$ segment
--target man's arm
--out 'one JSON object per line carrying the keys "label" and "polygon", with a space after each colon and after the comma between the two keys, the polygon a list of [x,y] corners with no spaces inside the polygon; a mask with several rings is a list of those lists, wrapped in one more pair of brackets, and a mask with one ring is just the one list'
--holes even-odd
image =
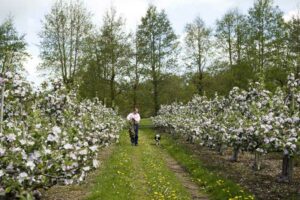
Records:
{"label": "man's arm", "polygon": [[139,123],[141,119],[140,115],[138,114],[136,118],[136,121]]}
{"label": "man's arm", "polygon": [[129,122],[132,118],[132,113],[130,113],[129,115],[128,113],[127,119]]}

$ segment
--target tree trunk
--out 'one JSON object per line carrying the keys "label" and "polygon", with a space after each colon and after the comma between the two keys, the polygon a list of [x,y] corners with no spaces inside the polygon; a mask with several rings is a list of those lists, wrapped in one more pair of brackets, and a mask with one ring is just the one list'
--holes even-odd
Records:
{"label": "tree trunk", "polygon": [[255,152],[255,155],[253,167],[254,170],[259,171],[261,168],[261,153],[257,152]]}
{"label": "tree trunk", "polygon": [[58,24],[56,27],[56,37],[58,49],[60,63],[61,73],[62,78],[64,83],[66,83],[66,79],[67,79],[64,68],[64,64],[63,53],[61,43],[60,31],[60,27]]}
{"label": "tree trunk", "polygon": [[[291,50],[289,51],[287,51],[287,53],[286,57],[288,57],[292,54],[295,53],[295,58],[294,58],[296,62],[295,74],[295,78],[297,79],[299,78],[300,68],[300,38],[295,36],[298,36],[300,33],[300,17],[295,18],[297,19],[292,20],[293,22],[293,29],[292,27],[294,33],[290,36],[290,43],[295,44],[295,47],[293,48],[294,45],[291,46]],[[298,7],[298,15],[300,14],[300,10]],[[293,34],[294,36],[292,36]]]}
{"label": "tree trunk", "polygon": [[260,72],[263,77],[264,75],[264,61],[265,57],[264,59],[265,55],[265,35],[264,31],[265,29],[264,25],[265,27],[265,23],[264,19],[261,19],[261,25],[260,29],[261,27],[260,38],[260,48],[261,46],[260,51],[260,69],[261,67]]}
{"label": "tree trunk", "polygon": [[234,147],[233,150],[233,154],[230,160],[230,161],[235,162],[239,161],[238,160],[239,151],[239,147]]}
{"label": "tree trunk", "polygon": [[231,69],[233,64],[232,59],[232,48],[231,35],[231,31],[229,27],[228,41],[228,46],[229,50],[228,48],[229,54],[230,67]]}
{"label": "tree trunk", "polygon": [[199,77],[198,82],[198,92],[201,96],[203,93],[203,89],[202,85],[203,73],[201,72],[199,72],[199,76],[198,79]]}
{"label": "tree trunk", "polygon": [[137,90],[139,82],[138,69],[138,61],[137,54],[134,56],[136,56],[135,59],[135,82],[133,88],[133,106],[134,108],[137,107]]}
{"label": "tree trunk", "polygon": [[76,31],[75,47],[74,54],[74,59],[73,68],[72,77],[75,77],[76,69],[77,71],[78,55],[80,43],[79,44],[80,35],[79,37],[80,31],[80,21],[78,17],[77,21],[78,19],[76,26],[77,24]]}
{"label": "tree trunk", "polygon": [[66,30],[62,29],[62,49],[63,63],[63,67],[65,76],[65,80],[64,80],[68,88],[69,80],[70,76],[68,75],[67,66],[67,61],[66,48],[66,44],[65,31]]}
{"label": "tree trunk", "polygon": [[73,31],[74,27],[73,16],[71,16],[70,27],[70,31],[69,29],[70,35],[70,39],[69,43],[70,41],[69,53],[68,58],[69,56],[69,73],[71,76],[72,72],[73,52],[73,35],[74,31],[73,33],[74,29]]}
{"label": "tree trunk", "polygon": [[288,154],[284,154],[283,157],[282,166],[282,170],[281,174],[278,179],[279,182],[291,182],[293,178],[293,166],[294,164],[293,157]]}
{"label": "tree trunk", "polygon": [[300,72],[300,49],[297,55],[297,62],[296,73],[295,77],[298,78],[299,78]]}
{"label": "tree trunk", "polygon": [[152,40],[152,45],[151,43],[152,48],[151,63],[153,83],[153,94],[154,110],[154,115],[156,116],[158,112],[159,108],[158,101],[158,84],[157,71],[156,67],[155,50],[155,46],[154,37]]}
{"label": "tree trunk", "polygon": [[240,64],[241,62],[241,31],[239,27],[237,29],[237,40],[236,44],[237,54],[237,64]]}
{"label": "tree trunk", "polygon": [[203,76],[202,68],[204,66],[202,66],[203,64],[202,59],[203,61],[202,56],[202,48],[200,39],[198,37],[198,56],[197,60],[198,68],[198,82],[197,86],[198,88],[198,92],[201,96],[203,92],[202,82]]}
{"label": "tree trunk", "polygon": [[114,77],[113,75],[110,81],[111,98],[110,107],[114,108],[112,107],[114,107],[115,95],[115,84]]}
{"label": "tree trunk", "polygon": [[217,150],[219,154],[220,155],[224,155],[225,145],[223,144],[218,144],[217,149]]}
{"label": "tree trunk", "polygon": [[104,97],[103,102],[104,106],[107,106],[107,99],[108,98]]}
{"label": "tree trunk", "polygon": [[[1,102],[0,119],[0,133],[3,133],[3,125],[4,109],[4,94],[6,85],[4,81],[3,80],[3,85],[1,91]],[[5,55],[4,62],[2,68],[2,78],[4,78],[6,72],[6,68],[9,68],[12,62],[12,55],[10,54],[6,56]]]}
{"label": "tree trunk", "polygon": [[136,85],[134,85],[133,90],[133,107],[136,108],[137,106],[137,89]]}
{"label": "tree trunk", "polygon": [[156,116],[159,110],[158,95],[158,84],[157,80],[155,80],[153,81],[154,91],[153,97],[154,99],[154,110]]}
{"label": "tree trunk", "polygon": [[174,128],[173,127],[169,127],[169,131],[170,129],[169,133],[171,133],[172,137],[175,138],[176,132]]}
{"label": "tree trunk", "polygon": [[115,94],[115,71],[113,61],[112,59],[112,69],[110,81],[110,97],[111,101],[110,103],[110,107],[114,108]]}
{"label": "tree trunk", "polygon": [[1,90],[1,104],[0,119],[0,133],[3,133],[3,123],[4,107],[4,96],[5,88],[5,84],[4,82]]}

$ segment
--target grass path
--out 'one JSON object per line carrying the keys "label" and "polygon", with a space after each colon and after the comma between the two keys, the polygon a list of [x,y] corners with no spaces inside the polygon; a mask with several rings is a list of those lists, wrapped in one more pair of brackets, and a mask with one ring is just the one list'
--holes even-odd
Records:
{"label": "grass path", "polygon": [[172,199],[188,200],[192,198],[191,194],[185,187],[175,173],[170,169],[165,157],[168,156],[166,152],[160,148],[154,145],[152,139],[154,135],[153,129],[141,128],[139,135],[139,144],[137,147],[131,146],[126,131],[120,136],[120,141],[116,146],[113,153],[109,159],[104,163],[104,167],[94,181],[94,186],[91,190],[88,200],[128,200],[133,200]]}
{"label": "grass path", "polygon": [[189,176],[202,190],[204,192],[209,195],[209,198],[215,200],[252,200],[256,198],[244,188],[238,184],[227,178],[217,173],[224,169],[217,169],[207,167],[203,162],[199,156],[180,139],[173,139],[170,135],[164,134],[163,137],[162,147],[182,168],[183,166],[185,170],[189,175]]}

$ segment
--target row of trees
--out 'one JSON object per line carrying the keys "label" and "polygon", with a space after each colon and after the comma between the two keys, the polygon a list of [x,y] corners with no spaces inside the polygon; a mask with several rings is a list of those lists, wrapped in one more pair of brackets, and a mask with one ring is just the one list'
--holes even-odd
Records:
{"label": "row of trees", "polygon": [[[98,155],[102,148],[118,140],[120,132],[124,125],[124,120],[113,110],[104,106],[97,98],[91,100],[87,99],[80,101],[77,87],[69,88],[64,87],[71,84],[73,74],[77,73],[79,55],[82,53],[76,47],[79,43],[60,43],[63,56],[61,61],[64,67],[62,72],[64,83],[59,79],[50,82],[51,84],[44,83],[39,90],[35,90],[25,78],[22,67],[23,60],[28,56],[23,35],[19,35],[14,27],[11,19],[7,19],[0,27],[0,98],[1,102],[0,113],[0,176],[1,182],[0,187],[1,199],[41,199],[40,189],[47,189],[56,184],[69,184],[82,182],[89,171],[99,166]],[[64,35],[68,33],[62,31],[58,34]]]}
{"label": "row of trees", "polygon": [[231,161],[237,162],[239,153],[245,151],[253,153],[255,156],[253,167],[256,171],[261,169],[261,156],[270,152],[283,152],[282,173],[278,180],[286,182],[291,181],[293,176],[293,158],[299,153],[299,126],[300,120],[299,115],[300,95],[300,79],[296,79],[294,74],[288,75],[288,83],[284,90],[279,89],[274,92],[264,89],[264,86],[258,82],[251,83],[249,88],[245,90],[235,87],[230,92],[227,98],[216,95],[211,100],[205,96],[195,96],[188,104],[176,103],[162,106],[157,116],[153,118],[154,125],[158,128],[162,128],[164,132],[180,135],[187,138],[188,141],[206,146],[216,150],[222,155],[226,147],[231,147],[233,153]]}
{"label": "row of trees", "polygon": [[[110,107],[120,107],[122,113],[127,111],[133,106],[141,106],[144,115],[156,114],[161,104],[173,101],[188,101],[194,93],[213,95],[215,91],[223,95],[227,94],[234,85],[245,89],[248,85],[248,79],[255,79],[259,78],[264,81],[267,88],[273,90],[278,86],[285,86],[287,72],[300,72],[300,16],[296,16],[288,22],[283,21],[283,12],[269,0],[256,0],[246,15],[235,9],[229,10],[222,18],[217,20],[215,29],[209,28],[199,16],[192,22],[187,24],[185,28],[183,44],[179,43],[180,37],[176,35],[164,10],[159,10],[153,5],[149,6],[146,13],[133,33],[126,31],[125,20],[119,16],[114,8],[110,8],[105,14],[100,28],[93,24],[91,20],[92,14],[86,9],[81,1],[72,1],[68,3],[58,0],[43,20],[43,27],[40,33],[41,42],[40,43],[42,63],[40,68],[47,69],[52,69],[61,76],[65,84],[70,88],[76,84],[80,84],[80,93],[83,98],[97,97]],[[184,69],[185,75],[179,75],[178,69]],[[174,92],[173,86],[178,86]]]}

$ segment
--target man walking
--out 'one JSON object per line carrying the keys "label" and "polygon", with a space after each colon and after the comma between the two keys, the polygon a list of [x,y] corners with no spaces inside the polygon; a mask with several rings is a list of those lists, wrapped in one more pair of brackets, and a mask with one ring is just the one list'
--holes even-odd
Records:
{"label": "man walking", "polygon": [[134,108],[134,111],[132,113],[128,114],[127,119],[128,121],[132,122],[133,127],[134,131],[134,133],[135,133],[132,141],[136,147],[138,144],[138,133],[139,123],[141,119],[137,108]]}

